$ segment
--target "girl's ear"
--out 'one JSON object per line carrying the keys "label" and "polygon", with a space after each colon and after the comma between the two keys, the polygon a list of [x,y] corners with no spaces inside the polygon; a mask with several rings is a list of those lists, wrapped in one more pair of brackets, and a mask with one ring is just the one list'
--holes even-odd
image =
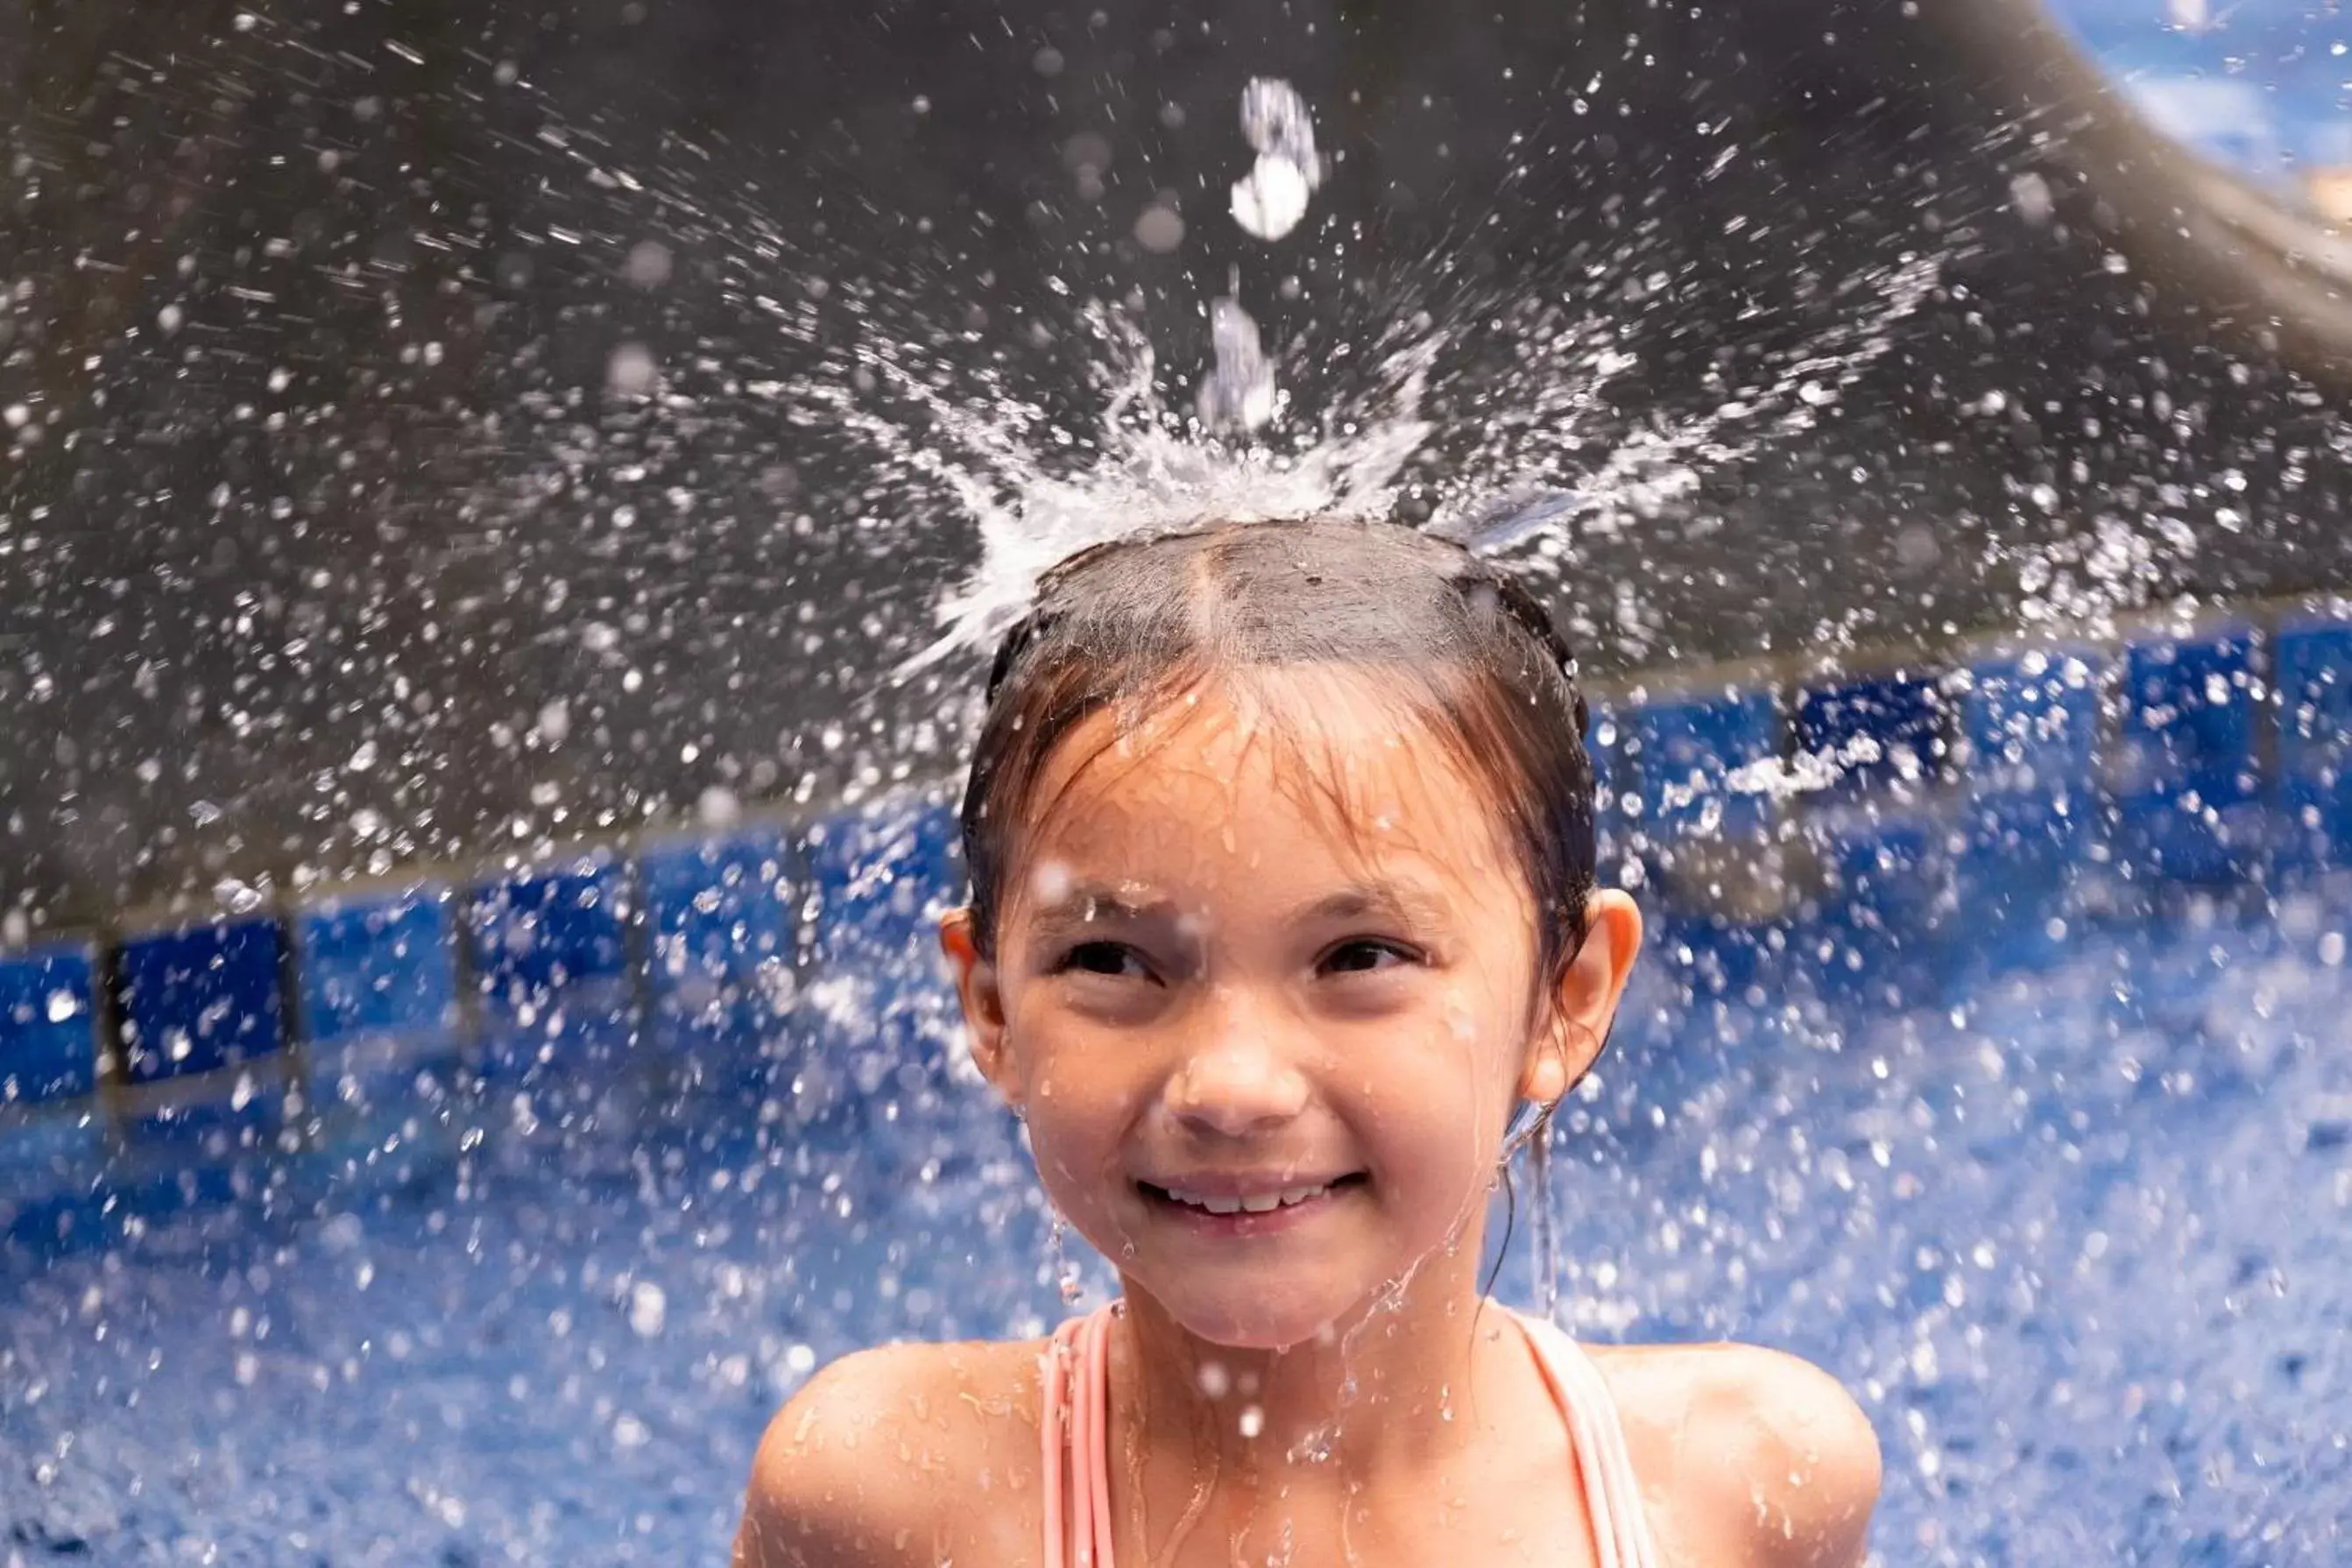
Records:
{"label": "girl's ear", "polygon": [[1017,1089],[1013,1086],[1005,1058],[1005,1015],[995,965],[980,954],[972,910],[968,907],[950,910],[940,919],[940,944],[952,970],[976,1067],[1014,1110],[1021,1109]]}
{"label": "girl's ear", "polygon": [[1583,1079],[1601,1050],[1641,943],[1643,924],[1637,907],[1626,893],[1614,889],[1595,890],[1587,900],[1585,940],[1554,991],[1549,1026],[1536,1032],[1523,1073],[1519,1098],[1549,1103],[1558,1100]]}

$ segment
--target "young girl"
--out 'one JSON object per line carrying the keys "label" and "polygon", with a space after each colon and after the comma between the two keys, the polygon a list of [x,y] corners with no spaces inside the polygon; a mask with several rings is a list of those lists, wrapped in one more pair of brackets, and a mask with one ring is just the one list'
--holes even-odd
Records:
{"label": "young girl", "polygon": [[1390,1565],[1508,1563],[1548,1568],[1720,1568],[1860,1565],[1880,1469],[1871,1426],[1837,1383],[1802,1361],[1748,1345],[1590,1347],[1483,1299],[1477,1275],[1487,1204],[1522,1129],[1570,1091],[1599,1054],[1642,934],[1631,900],[1594,887],[1593,784],[1572,659],[1526,590],[1452,544],[1393,525],[1325,521],[1213,527],[1098,547],[1058,567],[998,656],[962,816],[972,900],[942,925],[978,1066],[1022,1119],[1053,1204],[1119,1270],[1124,1298],[1034,1343],[885,1346],[829,1365],[774,1420],[757,1457],[734,1560],[740,1568]]}

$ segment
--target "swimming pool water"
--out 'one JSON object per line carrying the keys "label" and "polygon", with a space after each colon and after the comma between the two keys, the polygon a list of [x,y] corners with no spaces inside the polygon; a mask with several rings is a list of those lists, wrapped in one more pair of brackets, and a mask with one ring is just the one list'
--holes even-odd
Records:
{"label": "swimming pool water", "polygon": [[[1568,1267],[1563,1308],[1589,1337],[1744,1338],[1812,1356],[1853,1388],[1879,1429],[1888,1474],[1873,1542],[1882,1563],[2336,1563],[2352,1504],[2352,1403],[2343,1339],[2352,1295],[2339,1242],[2352,1213],[2352,1068],[2344,1060],[2352,898],[2318,883],[2300,895],[2184,898],[2162,913],[2077,931],[2057,963],[1954,976],[1929,1000],[1892,1007],[1787,942],[1780,956],[1713,952],[1698,930],[1664,931],[1599,1074],[1561,1125],[1556,1190]],[[111,1241],[0,1257],[0,1560],[313,1564],[723,1562],[750,1455],[767,1416],[816,1363],[884,1338],[1031,1333],[1061,1311],[1029,1167],[985,1092],[934,1072],[827,1087],[814,1069],[842,1058],[835,1023],[803,1001],[797,1030],[707,1057],[700,1087],[628,1074],[484,1091],[376,1166],[255,1179],[245,1197],[121,1227]],[[867,1046],[906,1058],[940,1036],[945,997],[934,989]],[[1500,1293],[1529,1300],[1526,1213]],[[1743,969],[1726,995],[1687,978]]]}
{"label": "swimming pool water", "polygon": [[[289,910],[40,945],[0,965],[0,1563],[442,1563],[723,1561],[754,1443],[773,1410],[824,1360],[879,1340],[1037,1334],[1064,1311],[1047,1223],[1013,1122],[961,1067],[929,921],[960,884],[948,812],[895,805],[792,826],[759,822],[328,893]],[[2352,1288],[2337,1243],[2351,1208],[2352,614],[2336,603],[1929,669],[1833,670],[1796,689],[1699,683],[1599,705],[1603,876],[1637,887],[1654,923],[1610,1051],[1557,1123],[1563,1314],[1588,1337],[1750,1340],[1806,1354],[1843,1379],[1875,1421],[1888,1465],[1873,1543],[1881,1563],[2336,1563],[2352,1507],[2352,1401],[2341,1349]],[[1535,1300],[1526,1205],[1498,1292]],[[96,1072],[97,1020],[110,1007],[126,1059]]]}

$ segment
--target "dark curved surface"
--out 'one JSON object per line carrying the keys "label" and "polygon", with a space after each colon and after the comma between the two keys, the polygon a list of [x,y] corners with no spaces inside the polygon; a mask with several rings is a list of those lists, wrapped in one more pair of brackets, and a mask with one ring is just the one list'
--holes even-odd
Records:
{"label": "dark curved surface", "polygon": [[[2128,250],[2137,268],[2198,305],[2225,332],[2339,388],[2352,363],[2352,247],[2340,229],[2150,131],[2037,0],[1987,0],[1951,11],[1947,22],[1959,48],[1999,70],[2000,89],[2032,121],[2056,132],[2050,155],[2093,186],[2102,209],[2097,225]],[[2293,56],[2322,59],[2308,15],[2268,10],[2235,17],[2255,59]],[[2305,111],[2325,113],[2323,97]],[[2259,65],[2247,84],[2262,87]]]}
{"label": "dark curved surface", "polygon": [[[1014,392],[1083,432],[1094,415],[1074,300],[1130,300],[1181,391],[1206,345],[1200,310],[1236,268],[1306,408],[1346,396],[1353,363],[1331,353],[1415,311],[1471,322],[1441,367],[1436,413],[1459,432],[1512,404],[1523,300],[1605,310],[1640,362],[1595,431],[1709,407],[1711,366],[1790,355],[1851,310],[1843,282],[1933,252],[1943,286],[1811,433],[1711,467],[1696,497],[1640,525],[1578,534],[1563,565],[1561,605],[1601,672],[1864,642],[1916,644],[2018,620],[2031,600],[2092,614],[2161,598],[2284,594],[2347,580],[2336,374],[2347,332],[2308,235],[2269,209],[2167,221],[2209,174],[2152,153],[2022,3],[1675,7],[1515,1],[1475,16],[1418,4],[1105,5],[1087,15],[968,4],[812,7],[701,0],[631,23],[616,4],[257,7],[179,1],[108,8],[48,5],[0,20],[17,115],[0,205],[0,407],[25,403],[46,437],[0,468],[7,576],[0,594],[0,890],[57,923],[214,888],[507,849],[691,809],[715,785],[756,798],[949,775],[967,668],[903,689],[880,679],[975,548],[967,530],[924,522],[836,427],[793,419],[754,383],[842,374],[863,344],[919,337],[958,402]],[[1247,75],[1289,76],[1346,159],[1318,199],[1315,237],[1255,247],[1222,213],[1243,155],[1232,109]],[[613,395],[606,367],[620,342],[646,343],[677,404]],[[1190,233],[1172,256],[1138,249],[1133,217],[1162,188],[1180,193]],[[1068,152],[1082,132],[1108,146],[1098,194],[1082,190]],[[646,239],[672,253],[667,282],[633,286],[625,258]],[[2011,182],[2036,172],[2054,195],[2045,217],[2021,211]],[[1436,483],[1472,443],[1441,434],[1424,466]]]}

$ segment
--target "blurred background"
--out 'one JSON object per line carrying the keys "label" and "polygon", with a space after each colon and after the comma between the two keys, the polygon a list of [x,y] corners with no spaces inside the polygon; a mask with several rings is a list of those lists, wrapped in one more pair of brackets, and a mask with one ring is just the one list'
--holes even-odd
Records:
{"label": "blurred background", "polygon": [[[908,687],[884,679],[979,552],[968,506],[856,438],[847,411],[778,387],[827,385],[891,424],[902,458],[934,418],[857,384],[859,357],[895,344],[968,406],[1034,406],[1022,444],[1040,468],[1082,467],[1107,401],[1090,304],[1135,322],[1180,405],[1208,357],[1207,301],[1236,285],[1285,365],[1293,438],[1363,400],[1377,334],[1417,320],[1443,326],[1426,438],[1402,476],[1397,510],[1579,475],[1580,457],[1726,402],[1726,367],[1798,385],[1820,334],[1886,310],[1854,280],[1916,261],[1930,272],[1813,424],[1707,454],[1671,505],[1570,534],[1557,595],[1599,674],[1780,652],[1822,640],[1921,645],[2016,622],[2037,598],[2070,618],[2187,595],[2275,595],[2345,579],[2333,386],[2347,342],[2326,232],[2347,123],[2322,5],[1505,5],[1475,20],[1410,5],[756,5],[720,0],[267,5],[18,3],[0,17],[7,95],[0,299],[0,897],[35,929],[691,814],[709,791],[804,802],[957,766],[924,725],[964,700],[970,669]],[[1244,158],[1233,107],[1248,76],[1288,77],[1315,103],[1332,172],[1298,234],[1260,245],[1224,211]],[[1632,367],[1504,454],[1480,437],[1528,408],[1539,316],[1595,318]],[[2228,176],[2146,134],[2135,109]]]}
{"label": "blurred background", "polygon": [[[888,1338],[1027,1335],[1115,1284],[1052,1224],[1012,1123],[972,1081],[929,930],[961,887],[950,814],[991,636],[1045,561],[1139,521],[1344,508],[1474,536],[1549,596],[1592,688],[1604,877],[1639,890],[1653,934],[1608,1056],[1553,1130],[1556,1179],[1517,1193],[1559,1224],[1559,1258],[1506,1257],[1497,1290],[1601,1340],[1753,1339],[1817,1359],[1864,1403],[1888,1459],[1873,1563],[2338,1563],[2352,1508],[2350,1064],[2342,1056],[2352,917],[2351,307],[2352,32],[2335,0],[1502,0],[1476,8],[1393,1],[0,0],[0,1564],[717,1561],[764,1422],[824,1360]],[[1295,228],[1251,215],[1244,86],[1294,86],[1318,144]]]}

